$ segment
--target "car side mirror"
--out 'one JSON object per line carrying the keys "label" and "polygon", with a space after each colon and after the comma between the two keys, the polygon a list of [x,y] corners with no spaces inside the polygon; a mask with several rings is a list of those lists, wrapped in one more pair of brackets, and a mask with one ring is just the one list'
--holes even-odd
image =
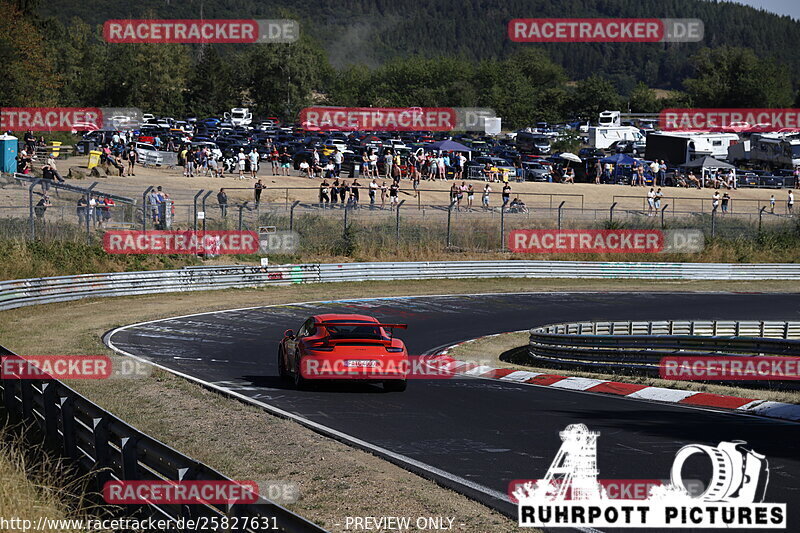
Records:
{"label": "car side mirror", "polygon": [[285,337],[292,338],[295,336],[294,331],[291,329],[287,329],[284,333]]}

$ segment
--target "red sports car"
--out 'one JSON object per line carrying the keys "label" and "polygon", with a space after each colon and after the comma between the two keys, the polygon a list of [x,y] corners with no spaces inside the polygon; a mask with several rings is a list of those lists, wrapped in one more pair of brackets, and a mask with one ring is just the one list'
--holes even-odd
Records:
{"label": "red sports car", "polygon": [[286,330],[278,348],[278,365],[280,376],[287,379],[292,376],[296,386],[301,389],[310,379],[336,380],[340,379],[381,382],[386,391],[403,391],[406,387],[406,378],[409,372],[409,358],[404,342],[391,334],[394,328],[406,329],[406,324],[385,324],[370,316],[351,314],[324,314],[309,317],[296,333],[292,330]]}

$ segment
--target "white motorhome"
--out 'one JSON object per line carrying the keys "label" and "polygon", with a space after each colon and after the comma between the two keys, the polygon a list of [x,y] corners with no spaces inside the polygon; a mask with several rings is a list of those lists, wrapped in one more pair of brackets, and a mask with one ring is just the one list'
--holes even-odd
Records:
{"label": "white motorhome", "polygon": [[645,137],[638,128],[630,126],[593,126],[589,128],[588,141],[593,148],[600,149],[605,149],[611,146],[615,142],[625,140],[645,142]]}
{"label": "white motorhome", "polygon": [[600,113],[599,118],[598,125],[602,127],[617,127],[621,126],[621,115],[620,111],[604,111]]}
{"label": "white motorhome", "polygon": [[252,114],[249,110],[249,108],[232,108],[230,112],[224,113],[224,118],[230,122],[234,126],[247,126],[251,125],[253,118]]}

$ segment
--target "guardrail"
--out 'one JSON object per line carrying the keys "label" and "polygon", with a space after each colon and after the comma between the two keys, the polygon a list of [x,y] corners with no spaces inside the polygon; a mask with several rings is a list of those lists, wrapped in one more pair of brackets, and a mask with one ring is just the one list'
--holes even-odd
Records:
{"label": "guardrail", "polygon": [[90,297],[127,296],[157,293],[253,287],[298,283],[377,281],[437,279],[512,278],[552,278],[682,280],[800,280],[800,264],[649,263],[504,260],[500,261],[427,262],[391,262],[254,266],[232,266],[188,267],[176,270],[108,273],[13,280],[0,282],[0,311],[24,306],[67,301]]}
{"label": "guardrail", "polygon": [[[1,379],[0,384],[2,391],[2,404],[12,421],[20,421],[37,427],[49,449],[71,460],[81,473],[91,473],[95,491],[101,493],[105,482],[115,480],[233,481],[217,471],[188,457],[132,427],[57,380]],[[264,528],[265,519],[279,531],[305,533],[326,531],[282,506],[259,497],[258,503],[216,505],[208,503],[187,505],[150,503],[145,510],[158,519],[172,520],[211,517],[234,519],[246,527],[236,530],[256,533]],[[0,356],[14,356],[12,352],[0,347]]]}
{"label": "guardrail", "polygon": [[800,321],[712,321],[672,320],[668,321],[584,322],[544,326],[530,330],[528,353],[533,361],[549,364],[614,369],[638,370],[657,374],[661,358],[678,353],[683,356],[702,355],[736,355],[800,356]]}

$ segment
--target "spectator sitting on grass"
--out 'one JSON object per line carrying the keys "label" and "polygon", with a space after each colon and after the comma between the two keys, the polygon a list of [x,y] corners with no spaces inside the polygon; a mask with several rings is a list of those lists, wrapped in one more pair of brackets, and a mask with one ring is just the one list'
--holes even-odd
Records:
{"label": "spectator sitting on grass", "polygon": [[510,204],[510,212],[519,213],[527,213],[529,212],[525,204],[519,197],[515,197]]}

